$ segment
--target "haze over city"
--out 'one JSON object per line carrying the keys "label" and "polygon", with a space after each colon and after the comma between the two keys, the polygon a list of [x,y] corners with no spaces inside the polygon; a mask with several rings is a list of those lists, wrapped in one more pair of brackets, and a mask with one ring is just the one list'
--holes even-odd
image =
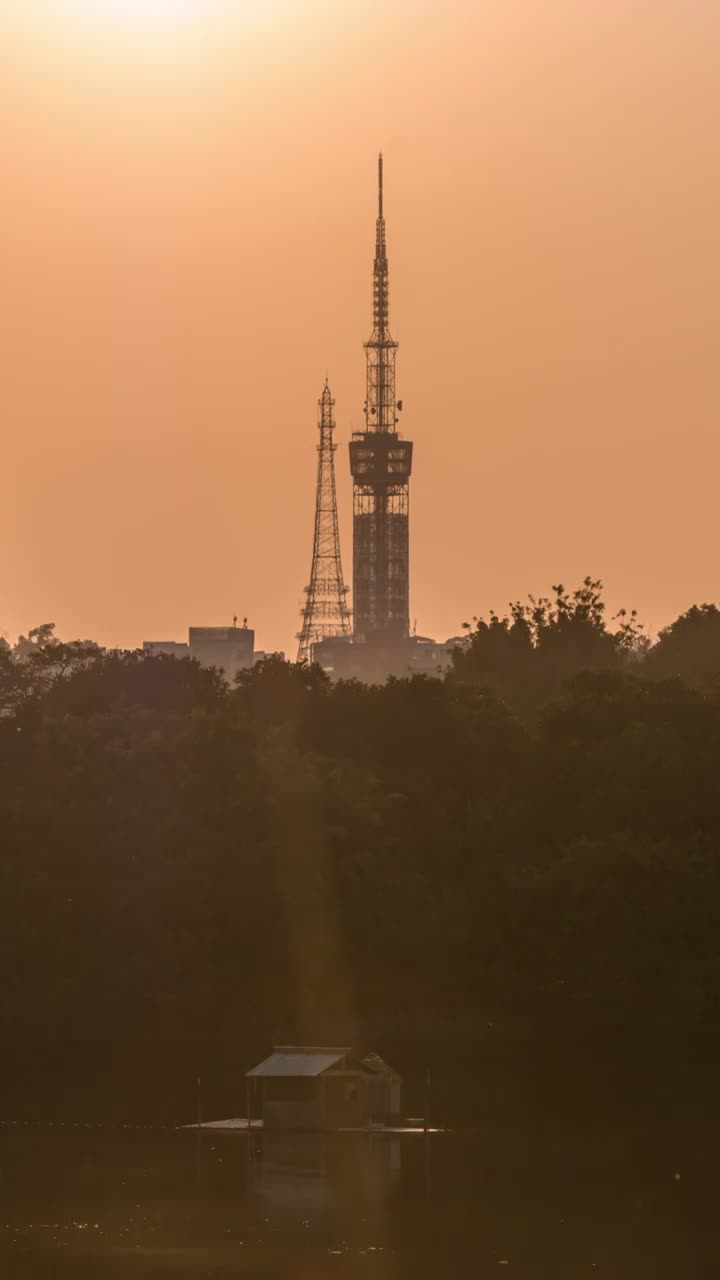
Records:
{"label": "haze over city", "polygon": [[509,1275],[514,1280],[693,1280],[720,1274],[717,1221],[720,1138],[720,572],[717,483],[720,466],[720,0],[86,0],[0,0],[2,497],[0,520],[0,1276],[431,1280]]}
{"label": "haze over city", "polygon": [[449,637],[469,616],[592,573],[607,581],[609,607],[634,606],[653,632],[694,601],[718,598],[716,487],[719,412],[717,76],[720,12],[714,3],[617,0],[352,4],[116,5],[50,1],[6,6],[0,19],[0,100],[4,117],[3,356],[4,485],[0,510],[2,627],[9,636],[51,619],[62,636],[89,636],[106,645],[137,646],[147,637],[183,639],[189,623],[214,625],[247,615],[262,648],[292,653],[311,554],[317,399],[327,372],[336,400],[338,497],[346,579],[351,567],[351,492],[346,442],[362,420],[374,228],[376,152],[384,150],[392,329],[399,342],[397,389],[405,404],[400,428],[416,443],[411,505],[411,617],[421,633]]}

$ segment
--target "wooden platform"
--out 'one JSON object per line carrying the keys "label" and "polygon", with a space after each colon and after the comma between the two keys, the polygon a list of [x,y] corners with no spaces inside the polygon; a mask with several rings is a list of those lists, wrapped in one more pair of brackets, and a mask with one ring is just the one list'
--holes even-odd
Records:
{"label": "wooden platform", "polygon": [[[222,1120],[218,1120],[179,1126],[182,1131],[243,1132],[247,1132],[249,1128],[253,1131],[262,1131],[264,1127],[263,1120],[254,1120],[249,1124],[247,1118],[230,1118]],[[448,1130],[435,1127],[424,1128],[420,1121],[403,1125],[384,1126],[380,1125],[363,1128],[340,1127],[334,1130],[316,1130],[320,1132],[387,1134],[413,1134],[450,1132]],[[308,1131],[287,1129],[282,1131],[287,1133]],[[271,1132],[279,1132],[274,1128]]]}

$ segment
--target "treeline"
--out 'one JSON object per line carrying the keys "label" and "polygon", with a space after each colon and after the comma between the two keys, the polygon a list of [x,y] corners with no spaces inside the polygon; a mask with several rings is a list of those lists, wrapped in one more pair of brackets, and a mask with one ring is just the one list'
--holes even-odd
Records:
{"label": "treeline", "polygon": [[685,1053],[720,1048],[720,612],[712,605],[691,609],[649,645],[633,614],[606,621],[600,584],[588,580],[575,592],[514,606],[508,617],[476,621],[446,678],[391,680],[383,687],[330,683],[321,671],[268,659],[232,686],[190,660],[106,652],[89,643],[61,643],[47,626],[0,650],[0,996],[5,1077],[93,1080],[101,1066],[136,1080],[159,1062],[167,1085],[224,1061],[237,1068],[270,1040],[371,1042],[389,1052],[426,1054],[433,1037],[449,1053],[474,1040],[488,1049],[516,1043],[523,1052]]}

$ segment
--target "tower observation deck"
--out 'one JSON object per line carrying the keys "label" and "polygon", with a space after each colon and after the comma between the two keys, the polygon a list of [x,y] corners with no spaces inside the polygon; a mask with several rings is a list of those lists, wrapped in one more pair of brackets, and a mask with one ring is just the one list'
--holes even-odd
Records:
{"label": "tower observation deck", "polygon": [[365,430],[353,433],[350,445],[350,461],[353,480],[353,597],[354,639],[363,640],[376,631],[391,633],[400,638],[409,635],[409,486],[413,444],[401,438],[396,428],[403,401],[396,401],[395,366],[398,345],[389,332],[388,264],[383,206],[383,156],[378,161],[378,210],[374,264],[373,331],[365,345],[366,373]]}

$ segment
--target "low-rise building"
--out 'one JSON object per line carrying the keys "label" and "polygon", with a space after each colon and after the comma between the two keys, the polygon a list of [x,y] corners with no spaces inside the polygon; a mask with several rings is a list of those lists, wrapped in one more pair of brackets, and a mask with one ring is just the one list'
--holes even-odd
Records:
{"label": "low-rise building", "polygon": [[420,674],[441,677],[452,664],[452,650],[463,643],[461,636],[441,643],[426,637],[416,636],[403,637],[391,632],[374,632],[361,641],[353,637],[340,636],[328,637],[313,646],[312,661],[320,665],[332,679],[356,679],[370,684],[383,683],[389,676],[404,677]]}
{"label": "low-rise building", "polygon": [[152,655],[166,655],[178,658],[191,657],[203,667],[220,669],[231,684],[239,671],[252,667],[256,661],[255,648],[255,631],[245,626],[239,627],[235,625],[229,627],[190,627],[188,643],[172,641],[143,641],[143,651]]}
{"label": "low-rise building", "polygon": [[188,657],[190,652],[188,644],[174,641],[145,641],[143,644],[143,651],[154,656],[161,655],[172,656],[178,658]]}

